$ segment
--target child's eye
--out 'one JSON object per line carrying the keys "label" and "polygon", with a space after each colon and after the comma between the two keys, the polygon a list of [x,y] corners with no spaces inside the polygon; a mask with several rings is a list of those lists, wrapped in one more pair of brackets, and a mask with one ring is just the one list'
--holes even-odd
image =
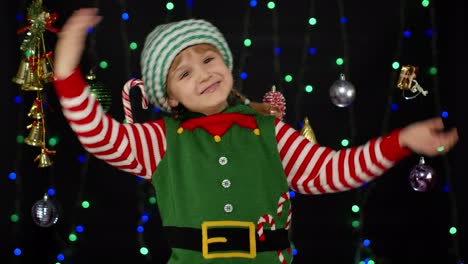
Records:
{"label": "child's eye", "polygon": [[190,74],[188,73],[190,72],[186,71],[184,72],[180,75],[180,79],[182,79],[188,76]]}
{"label": "child's eye", "polygon": [[212,61],[214,58],[213,57],[209,57],[205,59],[204,62],[204,63],[208,63]]}

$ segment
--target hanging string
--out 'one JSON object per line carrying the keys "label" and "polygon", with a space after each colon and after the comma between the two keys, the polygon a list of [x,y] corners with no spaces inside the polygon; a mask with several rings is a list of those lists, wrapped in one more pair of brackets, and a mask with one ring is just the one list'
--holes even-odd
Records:
{"label": "hanging string", "polygon": [[[15,187],[14,192],[14,199],[12,213],[16,215],[16,223],[12,225],[10,231],[12,235],[12,243],[16,245],[21,245],[22,243],[22,229],[23,217],[22,210],[24,194],[23,178],[22,169],[24,167],[22,163],[24,154],[24,143],[22,144],[17,144],[15,153],[14,168],[15,177],[14,184]],[[17,131],[21,132],[23,136],[25,132],[25,117],[24,104],[20,104],[19,104],[20,108],[17,114]],[[21,1],[21,4],[18,5],[18,14],[22,13],[22,10],[26,10],[26,5],[25,1]],[[20,88],[20,95],[23,103],[24,103],[24,98],[22,90]],[[13,259],[10,261],[13,263]]]}
{"label": "hanging string", "polygon": [[[446,183],[450,188],[448,192],[448,195],[450,203],[449,210],[450,208],[450,216],[449,220],[452,227],[458,227],[458,209],[456,197],[455,193],[452,187],[452,172],[450,164],[447,156],[444,155],[440,157],[443,163],[443,168],[444,174],[446,178]],[[432,77],[433,85],[433,89],[432,93],[434,94],[433,98],[435,107],[436,115],[440,115],[442,111],[440,94],[439,90],[440,84],[439,76],[436,74]],[[432,67],[438,68],[438,61],[439,61],[437,49],[438,37],[437,31],[435,29],[431,40],[431,61]],[[460,247],[457,235],[452,235],[452,247],[450,251],[453,252],[456,262],[456,264],[463,263],[460,251]],[[433,29],[437,28],[435,3],[433,2],[430,6],[429,10],[430,20],[430,28]]]}
{"label": "hanging string", "polygon": [[[311,27],[306,22],[304,33],[303,49],[301,58],[298,69],[298,73],[297,82],[298,88],[295,97],[295,120],[294,124],[298,124],[303,118],[303,112],[301,111],[302,105],[302,100],[304,96],[303,87],[304,89],[304,77],[306,65],[307,64],[308,52],[311,40],[311,35],[309,31]],[[315,11],[316,5],[315,0],[309,0],[309,18],[315,17]]]}
{"label": "hanging string", "polygon": [[[241,41],[241,45],[239,57],[238,69],[236,73],[238,77],[242,73],[249,55],[249,52],[247,52],[248,48],[244,45],[244,41],[249,35],[249,27],[251,26],[250,21],[251,13],[251,9],[248,5],[244,13],[243,20],[243,28]],[[237,91],[242,92],[244,82],[243,81],[241,77],[237,83],[236,87]]]}
{"label": "hanging string", "polygon": [[[343,63],[344,71],[345,75],[347,79],[351,79],[349,68],[350,63],[349,50],[349,43],[347,29],[347,22],[341,20],[346,19],[345,15],[344,0],[337,0],[338,8],[340,18],[341,26],[340,28],[341,32],[343,53],[344,65]],[[355,118],[355,113],[353,103],[347,107],[348,113],[348,117],[350,130],[350,134],[351,142],[356,142],[357,130]]]}
{"label": "hanging string", "polygon": [[[272,18],[273,41],[273,51],[277,48],[281,47],[280,46],[279,42],[279,24],[277,12],[277,8],[274,8],[271,10]],[[275,73],[274,78],[276,78],[275,83],[276,89],[281,92],[283,91],[282,86],[281,78],[281,74],[280,59],[279,52],[274,52],[273,60],[274,72]]]}
{"label": "hanging string", "polygon": [[[148,200],[148,195],[145,190],[149,184],[151,189],[153,187],[146,181],[140,178],[137,178],[136,194],[137,198],[137,212],[140,216],[137,220],[136,226],[137,234],[136,238],[139,249],[146,249],[147,245],[145,237],[145,233],[141,230],[146,222],[142,220],[146,214],[147,204],[144,202]],[[120,18],[120,40],[125,50],[123,53],[123,61],[124,79],[127,80],[132,78],[131,69],[131,54],[129,49],[130,41],[129,41],[127,20]],[[120,9],[120,14],[126,13],[128,9],[128,6],[125,0],[121,0],[123,1],[118,1]],[[147,262],[151,262],[153,259],[151,252],[148,250],[144,257]],[[132,105],[136,104],[137,99],[133,97],[137,95],[136,93],[130,93],[131,97],[131,101]],[[166,23],[170,20],[171,11],[168,11],[166,17]],[[134,114],[135,122],[142,122],[145,120],[135,120],[139,118]],[[140,109],[137,107],[132,107],[132,109]],[[130,175],[132,177],[136,176]]]}
{"label": "hanging string", "polygon": [[[356,243],[357,243],[355,255],[355,263],[359,263],[362,258],[362,232],[365,226],[364,224],[365,212],[366,205],[369,197],[372,192],[375,188],[375,182],[369,182],[365,188],[361,188],[357,190],[359,208],[360,208],[358,220],[360,224],[357,230],[358,234]],[[384,114],[381,132],[381,136],[388,132],[388,126],[390,114],[391,105],[394,99],[395,84],[397,76],[398,76],[395,71],[392,71],[392,75],[388,90],[388,94],[387,101],[386,110]],[[403,33],[406,26],[406,0],[400,0],[400,11],[399,32]],[[393,56],[395,62],[401,57],[401,55],[403,44],[403,34],[398,34],[397,45]]]}

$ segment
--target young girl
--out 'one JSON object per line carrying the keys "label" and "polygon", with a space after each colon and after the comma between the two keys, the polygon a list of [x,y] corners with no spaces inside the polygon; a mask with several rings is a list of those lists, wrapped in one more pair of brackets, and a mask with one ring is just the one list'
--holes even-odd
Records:
{"label": "young girl", "polygon": [[[178,112],[176,116],[139,124],[122,124],[105,114],[96,99],[92,97],[78,67],[88,29],[101,21],[96,9],[79,9],[71,16],[62,28],[55,50],[55,77],[54,86],[61,102],[63,113],[82,144],[90,153],[117,168],[151,181],[155,188],[163,225],[172,251],[169,263],[253,263],[257,264],[292,263],[287,232],[291,218],[289,189],[304,194],[320,194],[344,191],[358,187],[382,174],[413,151],[426,156],[445,154],[458,140],[457,131],[443,132],[442,120],[437,118],[415,123],[380,137],[372,139],[362,146],[336,151],[310,142],[290,126],[271,115],[260,115],[249,106],[241,105],[229,106],[227,99],[233,89],[232,56],[224,37],[212,24],[203,20],[186,20],[158,26],[147,36],[141,57],[144,94],[151,103],[170,113]],[[444,147],[444,151],[438,152],[440,146]]]}

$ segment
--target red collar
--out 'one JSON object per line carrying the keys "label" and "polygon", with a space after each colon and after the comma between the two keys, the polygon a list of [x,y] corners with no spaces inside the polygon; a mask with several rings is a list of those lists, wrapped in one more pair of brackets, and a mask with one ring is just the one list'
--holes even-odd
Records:
{"label": "red collar", "polygon": [[197,128],[201,128],[205,130],[209,133],[214,137],[217,136],[222,137],[233,124],[236,124],[242,127],[254,130],[258,128],[254,115],[248,115],[237,113],[222,113],[220,114],[210,115],[205,117],[195,118],[190,119],[182,123],[179,130],[181,134],[180,128],[187,129],[191,131]]}

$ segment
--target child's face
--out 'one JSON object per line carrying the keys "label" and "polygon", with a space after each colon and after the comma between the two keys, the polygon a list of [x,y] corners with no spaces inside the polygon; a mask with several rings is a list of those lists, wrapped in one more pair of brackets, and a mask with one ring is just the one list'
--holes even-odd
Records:
{"label": "child's face", "polygon": [[227,99],[233,86],[233,77],[223,58],[217,50],[210,45],[204,44],[200,44],[186,48],[176,56],[169,70],[166,84],[169,104],[171,107],[175,107],[180,103],[184,105],[190,111],[202,113],[208,115],[218,113],[225,109],[228,106]]}

